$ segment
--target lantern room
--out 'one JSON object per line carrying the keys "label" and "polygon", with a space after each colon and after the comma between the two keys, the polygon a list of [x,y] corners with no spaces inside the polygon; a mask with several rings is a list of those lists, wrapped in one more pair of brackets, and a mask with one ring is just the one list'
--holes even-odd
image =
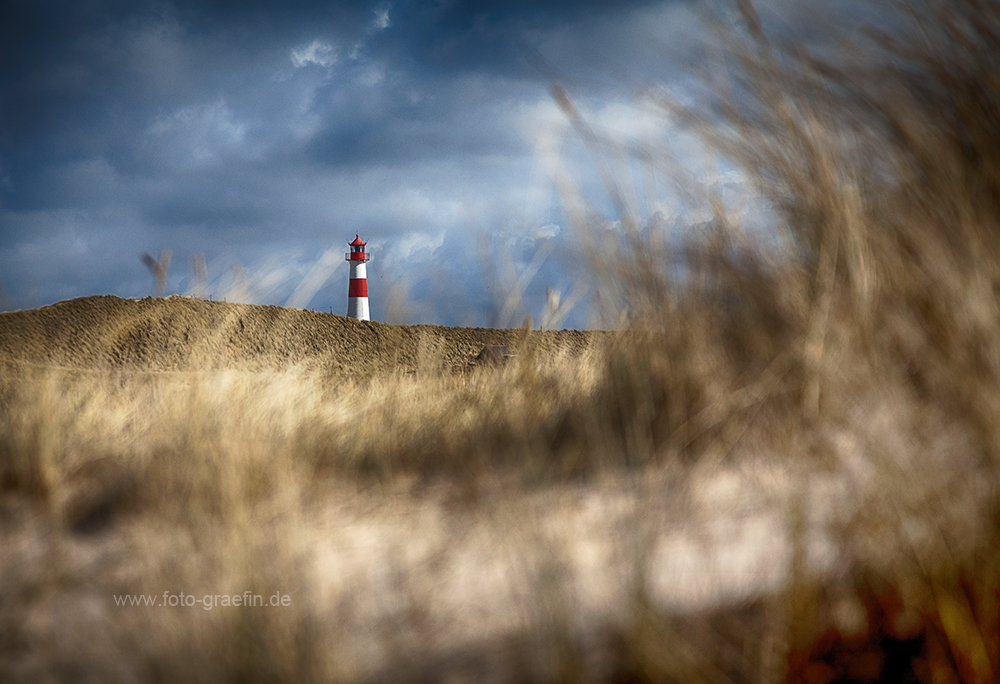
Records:
{"label": "lantern room", "polygon": [[365,262],[370,261],[371,255],[365,252],[366,242],[361,240],[357,233],[355,240],[349,243],[350,249],[351,251],[345,254],[345,260],[350,261],[360,261]]}

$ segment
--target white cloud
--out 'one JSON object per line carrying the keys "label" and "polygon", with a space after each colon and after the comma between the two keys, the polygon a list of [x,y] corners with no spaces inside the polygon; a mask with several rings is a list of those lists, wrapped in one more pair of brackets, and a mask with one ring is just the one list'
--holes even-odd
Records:
{"label": "white cloud", "polygon": [[592,113],[589,118],[600,125],[606,134],[619,141],[635,143],[646,143],[658,141],[663,137],[665,130],[674,125],[661,111],[654,111],[651,107],[636,106],[633,102],[612,101],[605,104],[603,108]]}
{"label": "white cloud", "polygon": [[394,215],[398,221],[404,224],[433,226],[443,228],[460,222],[464,215],[462,203],[448,197],[432,196],[422,190],[410,187],[398,189],[386,198],[385,205]]}
{"label": "white cloud", "polygon": [[528,234],[528,238],[532,241],[536,241],[542,239],[553,238],[560,234],[562,228],[558,225],[553,223],[548,224],[531,229]]}
{"label": "white cloud", "polygon": [[541,135],[564,135],[569,126],[566,116],[550,96],[544,95],[537,100],[527,103],[519,103],[510,109],[507,115],[513,125],[526,141],[535,142]]}
{"label": "white cloud", "polygon": [[167,116],[157,119],[148,131],[151,135],[163,141],[164,154],[180,166],[198,166],[217,161],[222,154],[240,147],[246,141],[247,125],[235,119],[225,101],[219,100],[211,104],[184,107]]}
{"label": "white cloud", "polygon": [[389,10],[388,5],[379,7],[375,9],[375,18],[371,25],[371,29],[375,31],[384,30],[390,26]]}
{"label": "white cloud", "polygon": [[311,64],[315,64],[324,68],[329,68],[336,64],[339,56],[337,47],[329,43],[317,39],[306,45],[302,45],[292,49],[290,57],[293,64],[296,68],[301,68]]}
{"label": "white cloud", "polygon": [[375,18],[366,26],[364,33],[364,37],[354,43],[347,55],[350,60],[355,61],[362,57],[367,38],[374,34],[387,28],[391,25],[389,14],[389,4],[382,4],[374,10]]}
{"label": "white cloud", "polygon": [[369,63],[360,69],[357,79],[358,83],[369,87],[373,87],[382,83],[386,77],[386,69],[384,64],[378,63]]}
{"label": "white cloud", "polygon": [[443,245],[446,231],[442,230],[435,233],[414,232],[402,235],[392,240],[392,244],[386,255],[385,261],[387,265],[403,263],[425,262],[433,258],[434,253]]}

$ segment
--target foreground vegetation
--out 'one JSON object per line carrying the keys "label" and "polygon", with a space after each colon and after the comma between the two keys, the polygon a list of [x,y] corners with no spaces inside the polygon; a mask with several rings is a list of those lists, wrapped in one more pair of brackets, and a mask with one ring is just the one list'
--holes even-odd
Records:
{"label": "foreground vegetation", "polygon": [[[743,31],[720,30],[728,53],[729,80],[707,84],[697,109],[657,91],[649,99],[692,127],[748,175],[775,212],[774,239],[760,240],[718,201],[711,221],[671,244],[611,187],[623,228],[619,243],[598,245],[586,213],[576,212],[582,244],[620,261],[593,267],[601,298],[615,311],[629,303],[630,329],[574,357],[538,353],[527,331],[509,365],[444,375],[429,343],[417,371],[334,381],[311,372],[58,370],[10,361],[0,381],[0,517],[4,538],[0,561],[0,673],[5,680],[297,681],[431,679],[610,681],[995,681],[1000,674],[1000,181],[1000,8],[969,0],[903,10],[898,35],[873,37],[852,52],[819,58],[766,37],[752,7],[741,2]],[[288,594],[288,609],[119,606],[112,596],[178,594]],[[601,146],[564,93],[556,96],[585,139]]]}

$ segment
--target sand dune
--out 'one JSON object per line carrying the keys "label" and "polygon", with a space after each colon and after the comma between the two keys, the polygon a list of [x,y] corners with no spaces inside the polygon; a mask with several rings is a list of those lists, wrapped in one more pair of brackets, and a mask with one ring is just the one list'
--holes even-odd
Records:
{"label": "sand dune", "polygon": [[[394,325],[299,309],[209,301],[191,297],[124,299],[112,296],[93,296],[65,301],[38,309],[0,314],[0,356],[17,362],[74,368],[128,368],[158,371],[234,368],[249,370],[279,370],[299,363],[337,374],[366,375],[374,372],[415,370],[421,362],[437,364],[447,370],[467,368],[486,345],[503,345],[515,350],[525,339],[522,329],[462,328],[431,325]],[[561,330],[532,333],[532,347],[541,352],[581,353],[597,333]]]}

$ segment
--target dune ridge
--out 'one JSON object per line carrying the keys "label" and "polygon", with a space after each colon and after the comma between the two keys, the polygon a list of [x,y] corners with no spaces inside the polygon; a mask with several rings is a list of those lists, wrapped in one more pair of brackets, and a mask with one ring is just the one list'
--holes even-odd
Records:
{"label": "dune ridge", "polygon": [[[486,345],[502,345],[514,349],[522,344],[526,332],[521,329],[465,328],[434,325],[394,325],[373,321],[359,321],[343,316],[301,309],[212,301],[176,295],[164,298],[122,299],[108,294],[67,300],[41,308],[0,314],[0,354],[6,361],[81,369],[123,369],[163,371],[236,368],[242,370],[272,371],[303,364],[319,371],[341,375],[364,375],[392,371],[413,372],[427,357],[447,371],[468,368]],[[600,333],[570,330],[532,332],[532,347],[542,353],[582,353]]]}

